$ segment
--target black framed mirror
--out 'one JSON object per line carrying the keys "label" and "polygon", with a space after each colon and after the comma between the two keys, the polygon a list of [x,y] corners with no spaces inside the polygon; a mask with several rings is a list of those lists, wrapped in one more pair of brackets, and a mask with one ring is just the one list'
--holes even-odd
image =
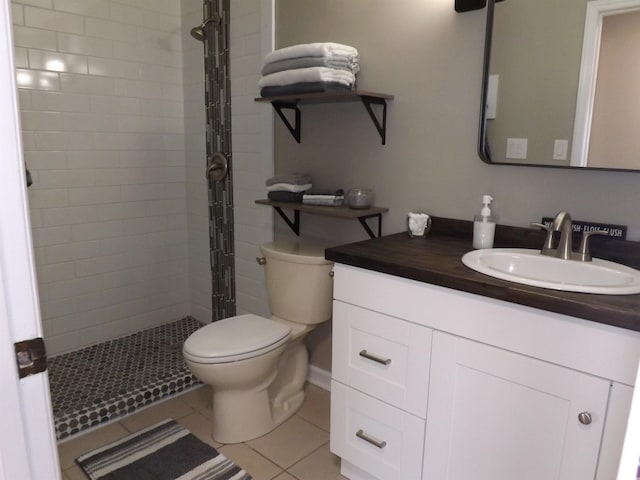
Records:
{"label": "black framed mirror", "polygon": [[498,164],[605,170],[640,171],[640,68],[636,53],[640,48],[640,0],[537,0],[533,2],[526,0],[487,0],[487,18],[483,72],[478,152],[483,162]]}

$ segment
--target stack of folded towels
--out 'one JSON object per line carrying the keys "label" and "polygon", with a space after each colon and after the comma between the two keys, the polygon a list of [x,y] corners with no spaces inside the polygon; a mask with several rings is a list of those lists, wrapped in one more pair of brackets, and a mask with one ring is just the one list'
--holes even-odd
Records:
{"label": "stack of folded towels", "polygon": [[356,75],[359,71],[359,55],[356,48],[338,43],[326,42],[295,45],[270,52],[265,57],[262,72],[262,76],[259,81],[260,95],[264,97],[341,90],[351,90],[355,88]]}
{"label": "stack of folded towels", "polygon": [[277,175],[266,180],[267,192],[268,200],[286,202],[294,202],[298,203],[302,202],[304,192],[308,191],[312,187],[310,175],[305,174],[293,173],[291,174]]}

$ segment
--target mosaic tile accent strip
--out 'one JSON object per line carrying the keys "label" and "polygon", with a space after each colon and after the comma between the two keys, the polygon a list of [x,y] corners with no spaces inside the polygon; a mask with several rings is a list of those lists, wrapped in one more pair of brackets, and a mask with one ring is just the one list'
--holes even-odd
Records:
{"label": "mosaic tile accent strip", "polygon": [[62,440],[94,426],[132,413],[138,409],[170,395],[184,391],[200,383],[185,366],[182,354],[182,344],[189,335],[204,325],[192,316],[183,319],[68,353],[52,357],[48,361],[49,376],[55,427],[57,440]]}
{"label": "mosaic tile accent strip", "polygon": [[203,7],[204,18],[220,18],[219,25],[211,21],[205,28],[205,97],[207,126],[206,133],[207,167],[210,167],[210,160],[215,153],[223,153],[228,163],[227,177],[220,181],[208,180],[210,240],[210,256],[212,279],[212,321],[235,316],[236,310],[233,194],[233,164],[231,138],[232,125],[231,113],[230,52],[230,0],[205,0]]}

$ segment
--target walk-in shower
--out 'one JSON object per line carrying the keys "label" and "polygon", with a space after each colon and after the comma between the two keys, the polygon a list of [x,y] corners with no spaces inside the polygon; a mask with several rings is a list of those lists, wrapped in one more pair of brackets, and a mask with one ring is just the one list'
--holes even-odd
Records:
{"label": "walk-in shower", "polygon": [[[180,345],[186,337],[204,323],[235,314],[231,132],[229,73],[229,0],[182,0],[178,2],[147,2],[143,6],[108,0],[92,1],[90,10],[79,4],[36,6],[30,1],[12,0],[17,74],[19,88],[25,158],[34,181],[29,196],[44,334],[50,361],[49,373],[58,439],[66,438],[84,429],[112,419],[194,385],[194,380],[182,362]],[[195,15],[204,20],[193,29]]]}

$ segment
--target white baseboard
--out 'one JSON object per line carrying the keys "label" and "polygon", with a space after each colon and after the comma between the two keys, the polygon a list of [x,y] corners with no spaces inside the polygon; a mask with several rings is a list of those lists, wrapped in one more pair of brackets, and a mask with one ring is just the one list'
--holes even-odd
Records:
{"label": "white baseboard", "polygon": [[312,384],[327,391],[331,391],[331,372],[324,370],[310,364],[307,379],[307,381]]}

